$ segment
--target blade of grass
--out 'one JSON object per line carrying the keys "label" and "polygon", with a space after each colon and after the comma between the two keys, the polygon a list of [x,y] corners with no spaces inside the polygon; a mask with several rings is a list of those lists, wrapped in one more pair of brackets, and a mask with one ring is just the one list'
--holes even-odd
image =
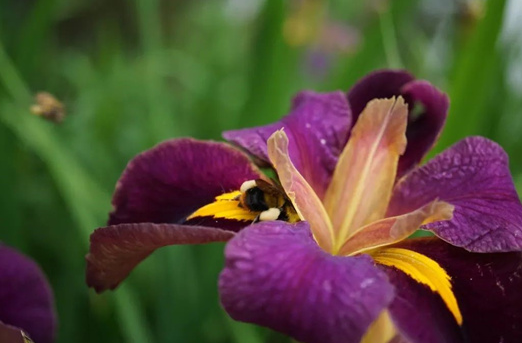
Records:
{"label": "blade of grass", "polygon": [[[485,2],[486,6],[485,16],[481,19],[469,40],[459,52],[456,58],[449,84],[450,84],[449,96],[451,100],[450,111],[444,131],[434,153],[439,151],[461,138],[470,135],[483,134],[487,131],[486,124],[488,113],[484,113],[489,99],[491,81],[497,68],[499,61],[497,50],[497,41],[501,30],[506,0],[501,0]],[[480,56],[487,56],[485,59]]]}
{"label": "blade of grass", "polygon": [[169,109],[164,105],[164,95],[161,76],[162,76],[161,69],[157,56],[161,56],[162,46],[163,46],[160,13],[160,5],[158,0],[136,0],[137,12],[139,24],[139,30],[144,59],[146,82],[143,86],[147,95],[149,111],[148,116],[150,125],[149,130],[150,140],[150,144],[154,144],[162,140],[170,138],[176,135],[175,125],[173,125],[173,116],[169,113]]}
{"label": "blade of grass", "polygon": [[[97,185],[81,167],[65,147],[52,132],[52,128],[41,120],[30,115],[28,109],[31,102],[31,93],[19,75],[0,42],[0,80],[16,104],[4,103],[0,116],[0,120],[15,133],[15,135],[37,154],[46,164],[68,206],[70,211],[78,226],[81,239],[87,244],[90,233],[104,219],[110,200],[110,195]],[[129,342],[141,343],[153,341],[144,317],[132,289],[128,285],[114,294],[117,311],[121,321],[123,334]]]}
{"label": "blade of grass", "polygon": [[286,17],[286,2],[277,0],[267,0],[258,18],[258,31],[252,42],[252,50],[250,58],[251,64],[249,86],[249,95],[244,111],[245,115],[240,120],[240,126],[245,127],[267,123],[276,120],[289,109],[291,96],[298,89],[299,51],[295,48],[290,47],[285,41],[283,35],[283,27]]}
{"label": "blade of grass", "polygon": [[384,9],[379,11],[379,18],[381,33],[384,49],[386,55],[387,63],[389,68],[403,68],[403,64],[399,53],[399,49],[397,41],[393,15],[392,11],[389,9]]}

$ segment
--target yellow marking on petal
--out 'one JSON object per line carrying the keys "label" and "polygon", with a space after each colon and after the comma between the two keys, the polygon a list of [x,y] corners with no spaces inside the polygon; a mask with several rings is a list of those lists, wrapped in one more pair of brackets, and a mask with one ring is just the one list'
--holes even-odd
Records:
{"label": "yellow marking on petal", "polygon": [[376,99],[369,102],[357,121],[350,138],[340,157],[324,199],[324,205],[336,231],[334,252],[337,253],[348,237],[359,228],[384,217],[391,196],[396,174],[399,157],[404,152],[406,145],[406,139],[405,135],[408,112],[408,108],[403,99],[399,97],[390,99]]}
{"label": "yellow marking on petal", "polygon": [[396,243],[405,239],[415,232],[421,225],[425,225],[437,221],[448,220],[452,219],[453,215],[454,206],[448,203],[439,200],[435,200],[414,211],[399,216],[386,218],[372,223],[365,226],[356,231],[346,242],[340,250],[339,255],[354,255],[364,251]]}
{"label": "yellow marking on petal", "polygon": [[259,212],[252,212],[239,206],[239,201],[236,200],[241,193],[240,191],[236,191],[228,193],[220,195],[215,198],[216,201],[200,208],[190,215],[187,219],[188,220],[200,217],[208,217],[229,219],[243,221],[253,221],[258,216]]}
{"label": "yellow marking on petal", "polygon": [[232,191],[234,192],[225,193],[220,195],[216,197],[215,198],[216,201],[231,200],[236,200],[236,202],[238,198],[241,194],[241,191]]}
{"label": "yellow marking on petal", "polygon": [[290,158],[288,150],[288,138],[283,130],[278,130],[272,134],[268,141],[268,155],[271,162],[277,172],[281,184],[292,203],[300,218],[309,222],[311,230],[318,244],[325,250],[331,252],[334,235],[333,228],[327,213],[320,199],[308,183],[295,167]]}
{"label": "yellow marking on petal", "polygon": [[375,321],[371,324],[361,340],[360,343],[388,343],[397,335],[397,331],[395,325],[392,320],[388,310],[383,310]]}
{"label": "yellow marking on petal", "polygon": [[411,250],[400,248],[390,248],[377,249],[370,254],[376,262],[383,265],[397,268],[411,277],[418,282],[427,286],[433,291],[438,293],[456,320],[459,325],[462,325],[463,318],[458,305],[457,300],[452,290],[451,279],[444,269],[435,261],[424,255]]}

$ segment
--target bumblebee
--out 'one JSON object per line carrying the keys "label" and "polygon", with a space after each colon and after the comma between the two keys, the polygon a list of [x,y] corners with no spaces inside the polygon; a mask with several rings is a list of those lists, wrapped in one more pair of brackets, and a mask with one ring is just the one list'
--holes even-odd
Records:
{"label": "bumblebee", "polygon": [[244,182],[240,188],[241,194],[236,198],[239,202],[238,206],[253,212],[261,212],[253,222],[262,221],[280,220],[294,223],[300,220],[299,216],[291,201],[287,196],[284,190],[279,186],[266,181],[262,179],[257,179]]}

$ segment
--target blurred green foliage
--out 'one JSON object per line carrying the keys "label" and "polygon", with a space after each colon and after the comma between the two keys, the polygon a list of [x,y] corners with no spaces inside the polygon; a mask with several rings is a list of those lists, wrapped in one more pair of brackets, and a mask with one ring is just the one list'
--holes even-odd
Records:
{"label": "blurred green foliage", "polygon": [[[262,329],[231,321],[220,307],[215,283],[223,261],[222,245],[164,248],[145,261],[118,290],[98,296],[84,284],[84,261],[90,232],[105,223],[113,187],[125,165],[134,155],[169,137],[190,136],[206,139],[219,139],[222,130],[273,122],[287,111],[292,94],[304,87],[319,90],[348,89],[357,79],[376,68],[403,67],[437,85],[450,94],[452,104],[446,132],[436,150],[440,150],[466,135],[484,135],[497,141],[510,153],[512,170],[520,190],[522,181],[522,89],[520,24],[507,15],[521,10],[516,2],[471,0],[417,1],[331,1],[313,0],[291,1],[270,0],[186,1],[137,0],[131,1],[42,0],[0,1],[0,219],[0,240],[19,248],[37,260],[47,274],[54,289],[60,324],[58,342],[283,342],[287,339]],[[41,89],[52,93],[65,104],[68,114],[63,124],[54,124],[29,113],[33,95]]]}

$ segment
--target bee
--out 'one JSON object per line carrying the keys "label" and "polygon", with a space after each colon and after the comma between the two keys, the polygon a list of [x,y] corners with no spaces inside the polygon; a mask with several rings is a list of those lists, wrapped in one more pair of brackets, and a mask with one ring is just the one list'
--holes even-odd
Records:
{"label": "bee", "polygon": [[245,181],[240,188],[241,194],[236,198],[239,202],[239,207],[255,212],[261,212],[253,222],[262,221],[280,220],[294,223],[300,220],[299,216],[291,201],[287,196],[284,190],[279,186],[261,179]]}

